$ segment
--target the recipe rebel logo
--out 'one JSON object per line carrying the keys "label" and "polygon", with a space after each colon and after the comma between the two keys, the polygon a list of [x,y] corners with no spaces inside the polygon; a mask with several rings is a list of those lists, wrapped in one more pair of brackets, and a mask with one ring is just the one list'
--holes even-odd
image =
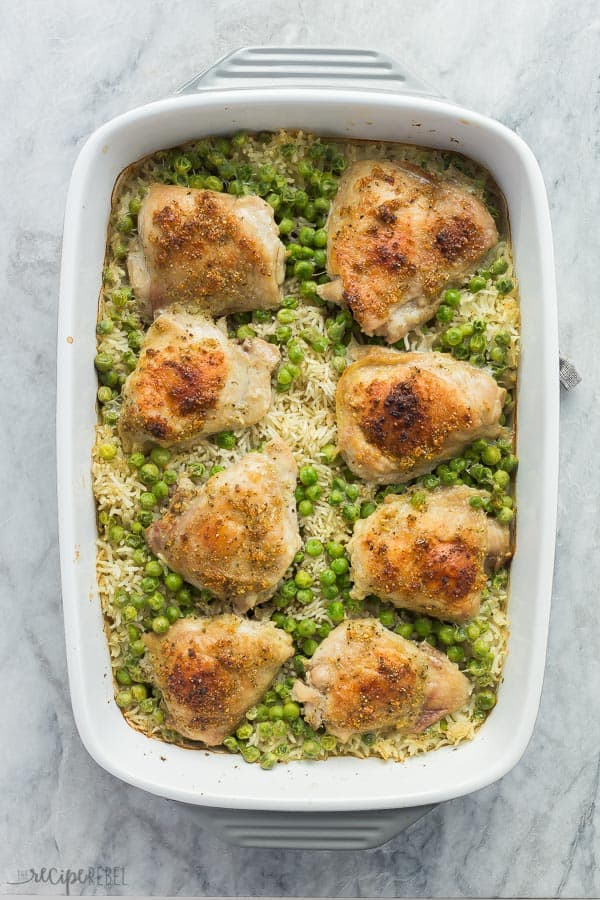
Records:
{"label": "the recipe rebel logo", "polygon": [[87,887],[101,887],[109,890],[127,886],[125,866],[110,866],[98,865],[89,867],[81,867],[76,869],[55,867],[27,868],[18,870],[16,880],[7,881],[6,884],[12,886],[36,885],[57,886],[63,889],[59,893],[67,896],[71,894],[71,889],[76,888],[75,893],[80,893],[80,889]]}

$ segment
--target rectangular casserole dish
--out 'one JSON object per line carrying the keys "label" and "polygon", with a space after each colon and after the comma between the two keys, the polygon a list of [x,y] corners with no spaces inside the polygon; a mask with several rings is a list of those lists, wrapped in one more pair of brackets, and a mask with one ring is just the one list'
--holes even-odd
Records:
{"label": "rectangular casserole dish", "polygon": [[[542,686],[550,605],[555,533],[558,457],[557,325],[552,243],[548,206],[542,176],[532,152],[516,134],[494,121],[437,97],[391,60],[369,51],[348,51],[258,48],[233,53],[204,75],[189,82],[178,95],[125,113],[98,129],[84,145],[73,170],[65,217],[58,338],[58,398],[57,405],[58,495],[63,598],[70,687],[76,723],[85,746],[99,764],[122,780],[164,797],[213,808],[314,813],[404,809],[424,806],[478,790],[503,776],[518,762],[532,734]],[[96,582],[96,523],[90,471],[95,422],[95,324],[112,190],[119,172],[139,157],[190,139],[240,130],[276,130],[283,127],[343,138],[382,139],[458,151],[487,166],[504,194],[508,206],[516,271],[519,278],[522,322],[522,353],[519,392],[518,544],[511,571],[509,651],[496,709],[472,742],[414,758],[402,764],[347,758],[279,765],[269,774],[226,754],[192,751],[150,740],[129,727],[114,702],[112,679]]]}

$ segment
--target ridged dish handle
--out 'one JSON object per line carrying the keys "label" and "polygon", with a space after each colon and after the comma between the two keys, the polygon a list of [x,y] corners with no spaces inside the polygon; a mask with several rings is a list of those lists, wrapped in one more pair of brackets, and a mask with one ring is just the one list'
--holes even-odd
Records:
{"label": "ridged dish handle", "polygon": [[201,74],[196,75],[177,90],[178,94],[193,93],[209,89],[286,86],[360,88],[434,96],[438,96],[436,91],[414,75],[404,66],[385,54],[373,50],[291,46],[287,47],[255,47],[241,48],[228,54]]}
{"label": "ridged dish handle", "polygon": [[278,812],[213,808],[196,808],[195,813],[202,820],[202,824],[227,843],[240,847],[327,850],[357,850],[377,847],[395,837],[431,810],[433,805],[401,809],[347,812],[318,812],[314,813],[292,812]]}

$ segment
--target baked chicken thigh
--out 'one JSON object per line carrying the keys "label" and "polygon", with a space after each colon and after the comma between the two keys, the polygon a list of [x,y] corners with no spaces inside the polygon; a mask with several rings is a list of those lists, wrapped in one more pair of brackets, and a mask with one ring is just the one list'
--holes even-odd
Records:
{"label": "baked chicken thigh", "polygon": [[370,335],[382,335],[390,344],[403,337],[413,328],[432,317],[441,301],[441,291],[445,286],[462,278],[498,242],[498,234],[493,220],[482,201],[460,185],[432,174],[410,163],[381,160],[363,160],[350,165],[341,181],[328,218],[328,273],[334,280],[318,289],[325,300],[347,304],[362,330]]}
{"label": "baked chicken thigh", "polygon": [[466,486],[456,486],[437,490],[429,494],[421,507],[415,509],[409,496],[389,496],[371,516],[356,523],[353,536],[348,545],[354,580],[353,596],[359,600],[372,593],[396,606],[450,621],[463,622],[479,614],[481,594],[486,582],[486,564],[492,569],[509,557],[509,530],[479,508],[473,508],[468,500],[482,493]]}
{"label": "baked chicken thigh", "polygon": [[210,618],[186,618],[178,620],[164,636],[145,634],[143,639],[148,649],[155,680],[163,695],[170,726],[189,739],[202,741],[210,746],[217,745],[237,726],[247,710],[259,700],[271,684],[282,665],[293,653],[293,642],[289,635],[269,621],[255,621],[233,615],[223,615]]}
{"label": "baked chicken thigh", "polygon": [[456,455],[467,444],[479,438],[497,437],[506,390],[498,386],[492,377],[480,369],[441,353],[405,353],[386,348],[372,348],[346,369],[337,384],[336,407],[339,448],[350,469],[363,479],[383,484],[404,482],[418,475],[429,472],[439,463]]}
{"label": "baked chicken thigh", "polygon": [[224,193],[156,183],[151,185],[138,214],[138,246],[134,247],[128,257],[129,278],[136,296],[145,305],[149,315],[175,302],[202,308],[216,316],[243,311],[276,307],[280,300],[280,289],[285,273],[285,249],[279,238],[272,207],[257,195],[235,196]]}
{"label": "baked chicken thigh", "polygon": [[388,630],[375,619],[357,619],[344,622],[332,631],[306,663],[306,683],[296,680],[292,696],[304,705],[304,717],[314,729],[322,726],[345,743],[352,735],[383,729],[393,729],[404,734],[417,734],[444,716],[461,708],[468,700],[471,688],[469,681],[447,657],[426,643],[417,645]]}
{"label": "baked chicken thigh", "polygon": [[219,598],[232,600],[236,609],[242,612],[270,598],[301,544],[295,506],[296,462],[284,441],[272,441],[260,452],[249,453],[240,461],[212,477],[201,487],[183,485],[175,494],[165,515],[146,530],[147,544],[174,570],[196,587],[208,589]]}
{"label": "baked chicken thigh", "polygon": [[271,344],[257,338],[247,339],[242,342],[231,341],[208,319],[183,312],[168,312],[159,316],[149,329],[136,369],[128,377],[123,389],[124,402],[119,422],[119,429],[124,448],[128,450],[134,447],[145,449],[155,443],[165,447],[192,443],[195,439],[227,429],[252,425],[264,416],[271,403],[271,372],[280,360],[279,351]]}

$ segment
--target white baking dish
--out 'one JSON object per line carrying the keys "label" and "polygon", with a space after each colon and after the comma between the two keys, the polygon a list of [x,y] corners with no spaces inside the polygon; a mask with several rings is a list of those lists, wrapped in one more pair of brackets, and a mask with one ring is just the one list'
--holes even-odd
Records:
{"label": "white baking dish", "polygon": [[[557,320],[551,232],[544,182],[533,154],[516,134],[494,121],[436,97],[385,57],[365,52],[296,49],[240,51],[185,87],[187,92],[128,112],[95,131],[77,158],[70,186],[65,217],[58,341],[58,489],[64,613],[72,705],[82,741],[97,762],[119,778],[158,795],[200,805],[224,809],[311,812],[395,810],[435,803],[482,788],[509,772],[524,752],[534,727],[543,678],[554,552],[558,437]],[[518,546],[512,567],[510,609],[512,636],[497,707],[471,743],[417,757],[403,764],[347,758],[279,765],[271,773],[243,763],[235,756],[186,750],[148,739],[130,728],[116,707],[95,576],[95,514],[90,475],[90,449],[94,440],[96,377],[93,365],[96,315],[112,189],[120,170],[146,154],[196,137],[247,130],[274,130],[281,127],[298,128],[329,136],[392,140],[460,151],[489,168],[507,199],[521,296],[523,349],[519,393]],[[364,817],[354,816],[354,830],[337,832],[340,845],[370,845],[383,839],[393,828],[365,838]],[[262,831],[264,843],[277,843],[268,827]],[[396,821],[393,813],[380,814],[375,821]],[[253,842],[240,826],[239,841]]]}

